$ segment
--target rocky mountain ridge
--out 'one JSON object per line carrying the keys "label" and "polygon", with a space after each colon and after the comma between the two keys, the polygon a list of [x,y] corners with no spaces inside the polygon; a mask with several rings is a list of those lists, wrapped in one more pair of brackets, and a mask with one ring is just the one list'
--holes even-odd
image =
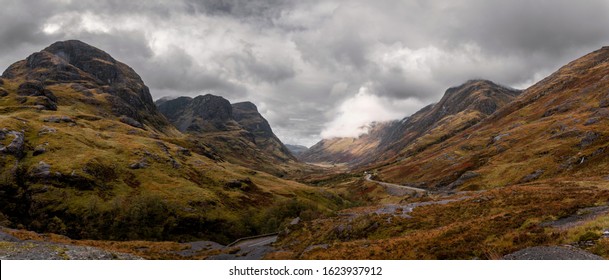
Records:
{"label": "rocky mountain ridge", "polygon": [[160,112],[166,116],[179,130],[190,135],[193,141],[200,140],[214,149],[225,157],[234,162],[256,169],[260,168],[262,161],[267,171],[279,174],[281,171],[274,166],[289,163],[296,163],[296,160],[285,146],[273,132],[269,124],[259,112],[256,106],[250,102],[243,102],[232,104],[222,97],[209,94],[193,97],[180,97],[173,99],[160,99],[157,103]]}
{"label": "rocky mountain ridge", "polygon": [[356,138],[344,138],[324,139],[299,156],[302,161],[313,162],[347,163],[353,166],[360,166],[393,158],[442,140],[461,130],[468,128],[493,113],[519,95],[520,91],[501,86],[486,80],[471,80],[461,85],[448,89],[441,100],[435,104],[428,105],[414,114],[399,121],[394,121],[372,124],[368,133]]}
{"label": "rocky mountain ridge", "polygon": [[438,145],[398,158],[382,167],[380,173],[385,179],[397,182],[416,182],[438,187],[478,189],[510,184],[530,182],[546,178],[555,178],[565,176],[571,178],[592,176],[596,177],[606,173],[607,160],[605,142],[607,126],[607,93],[609,89],[609,48],[604,47],[569,63],[552,74],[524,91],[520,96],[485,119],[467,129],[460,132]]}

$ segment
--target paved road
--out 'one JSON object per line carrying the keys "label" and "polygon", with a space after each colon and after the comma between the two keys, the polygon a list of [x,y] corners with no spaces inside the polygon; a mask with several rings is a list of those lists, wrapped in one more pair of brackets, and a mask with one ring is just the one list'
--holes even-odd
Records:
{"label": "paved road", "polygon": [[226,248],[236,248],[239,250],[228,253],[211,256],[207,259],[214,260],[235,260],[239,259],[244,260],[260,260],[267,254],[275,250],[271,245],[273,243],[278,239],[278,235],[271,235],[262,237],[243,240],[233,244]]}
{"label": "paved road", "polygon": [[230,247],[236,247],[247,248],[264,246],[269,245],[273,243],[277,240],[278,235],[272,235],[270,236],[262,237],[254,239],[244,240],[234,244]]}
{"label": "paved road", "polygon": [[392,188],[400,188],[410,190],[415,192],[419,192],[424,193],[428,192],[427,190],[413,187],[400,185],[389,183],[378,181],[371,179],[372,174],[367,174],[364,178],[368,181],[377,183],[385,187]]}

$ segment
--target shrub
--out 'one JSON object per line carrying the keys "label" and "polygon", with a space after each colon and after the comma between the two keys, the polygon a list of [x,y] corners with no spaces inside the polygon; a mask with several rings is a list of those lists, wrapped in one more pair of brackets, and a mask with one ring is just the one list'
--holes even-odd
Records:
{"label": "shrub", "polygon": [[580,236],[578,240],[580,242],[593,241],[597,240],[601,237],[599,233],[593,232],[588,231]]}

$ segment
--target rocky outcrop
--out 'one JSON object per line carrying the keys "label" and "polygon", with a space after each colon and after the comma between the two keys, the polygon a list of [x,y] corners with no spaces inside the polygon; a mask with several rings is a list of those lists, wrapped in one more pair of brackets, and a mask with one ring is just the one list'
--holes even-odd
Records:
{"label": "rocky outcrop", "polygon": [[8,137],[13,137],[12,141],[8,145],[4,146],[0,143],[0,153],[12,155],[19,158],[23,157],[25,152],[25,137],[23,132],[9,130],[5,128],[0,130],[0,141],[4,140]]}
{"label": "rocky outcrop", "polygon": [[273,132],[268,122],[259,112],[256,106],[250,102],[242,102],[238,103],[232,104],[233,115],[234,119],[238,122],[241,127],[253,135],[254,143],[265,151],[272,152],[278,151],[280,154],[285,156],[285,159],[293,159],[289,150],[276,136]]}
{"label": "rocky outcrop", "polygon": [[158,108],[161,113],[182,132],[207,132],[235,130],[239,128],[234,119],[231,105],[229,101],[219,96],[207,94],[206,95],[198,96],[194,98],[186,97],[181,97],[160,103]]}
{"label": "rocky outcrop", "polygon": [[217,153],[225,157],[230,161],[234,163],[276,174],[284,174],[277,165],[296,160],[282,142],[276,137],[267,121],[258,111],[257,107],[252,102],[244,102],[232,104],[222,97],[209,94],[195,97],[162,98],[156,101],[159,111],[181,131],[190,134],[197,147],[204,143]]}
{"label": "rocky outcrop", "polygon": [[246,130],[258,137],[273,137],[274,135],[272,130],[268,122],[262,116],[258,111],[257,106],[250,102],[241,102],[239,103],[235,103],[231,105],[234,119]]}
{"label": "rocky outcrop", "polygon": [[600,256],[596,255],[575,247],[569,246],[540,246],[536,247],[530,247],[507,255],[502,258],[505,260],[605,260]]}
{"label": "rocky outcrop", "polygon": [[[17,230],[0,227],[0,259],[5,260],[141,260],[142,258],[134,255],[123,253],[110,251],[94,247],[65,244],[70,241],[61,235],[60,239],[66,243],[34,240],[27,240],[22,237],[18,238],[10,234],[12,232],[17,234]],[[44,238],[44,236],[36,234],[36,238]]]}

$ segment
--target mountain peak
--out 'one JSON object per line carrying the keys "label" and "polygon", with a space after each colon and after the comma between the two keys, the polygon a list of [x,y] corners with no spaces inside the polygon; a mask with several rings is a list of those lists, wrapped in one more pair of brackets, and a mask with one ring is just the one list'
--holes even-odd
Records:
{"label": "mountain peak", "polygon": [[[135,76],[140,77],[133,71],[129,71],[130,73],[121,73],[120,65],[117,65],[117,61],[107,53],[97,48],[77,40],[70,40],[66,41],[61,41],[54,43],[42,51],[52,54],[57,57],[61,58],[66,64],[72,65],[98,79],[103,84],[111,84],[122,78],[122,74],[128,74],[128,76]],[[40,60],[38,55],[33,55],[28,58],[28,67],[36,68],[44,59]]]}
{"label": "mountain peak", "polygon": [[197,96],[193,98],[189,97],[179,97],[171,100],[157,101],[158,110],[164,115],[182,132],[190,131],[193,132],[206,132],[232,130],[234,127],[233,114],[230,102],[222,97],[210,94],[206,94]]}
{"label": "mountain peak", "polygon": [[254,111],[258,112],[258,108],[257,107],[254,103],[247,101],[243,102],[233,103],[232,106],[234,108],[238,108],[242,110]]}
{"label": "mountain peak", "polygon": [[[249,161],[244,155],[251,155],[251,158],[260,158],[258,152],[262,152],[270,162],[283,163],[294,159],[283,143],[276,137],[267,121],[258,111],[256,105],[250,102],[241,102],[232,104],[223,97],[210,94],[205,94],[194,98],[186,97],[181,97],[170,100],[156,100],[159,111],[167,117],[180,131],[190,133],[195,137],[201,139],[218,150],[228,151],[227,155],[237,155],[234,161]],[[260,166],[253,166],[253,168],[260,168]]]}
{"label": "mountain peak", "polygon": [[49,52],[59,56],[65,59],[72,64],[77,64],[78,61],[91,59],[96,58],[108,61],[115,62],[115,60],[107,53],[95,47],[81,41],[77,40],[68,40],[64,41],[59,41],[52,44],[44,49],[43,51]]}
{"label": "mountain peak", "polygon": [[[167,131],[169,124],[166,119],[158,113],[148,88],[137,73],[131,68],[125,64],[116,60],[106,52],[78,40],[68,40],[54,43],[39,52],[33,53],[25,59],[12,64],[2,75],[3,78],[25,80],[19,87],[35,85],[39,92],[52,92],[49,88],[56,86],[60,87],[81,88],[84,93],[92,96],[93,93],[102,94],[105,101],[109,103],[112,115],[129,118],[160,131]],[[47,108],[52,109],[61,104],[48,104]],[[62,98],[50,100],[56,103],[61,103]],[[70,99],[64,99],[69,103],[75,101]]]}
{"label": "mountain peak", "polygon": [[458,86],[447,89],[444,96],[440,101],[437,109],[442,109],[437,114],[437,120],[448,114],[454,114],[465,110],[468,108],[474,109],[488,115],[492,114],[499,107],[497,103],[505,104],[513,98],[521,93],[521,91],[499,85],[491,81],[479,79],[477,80],[470,80]]}

